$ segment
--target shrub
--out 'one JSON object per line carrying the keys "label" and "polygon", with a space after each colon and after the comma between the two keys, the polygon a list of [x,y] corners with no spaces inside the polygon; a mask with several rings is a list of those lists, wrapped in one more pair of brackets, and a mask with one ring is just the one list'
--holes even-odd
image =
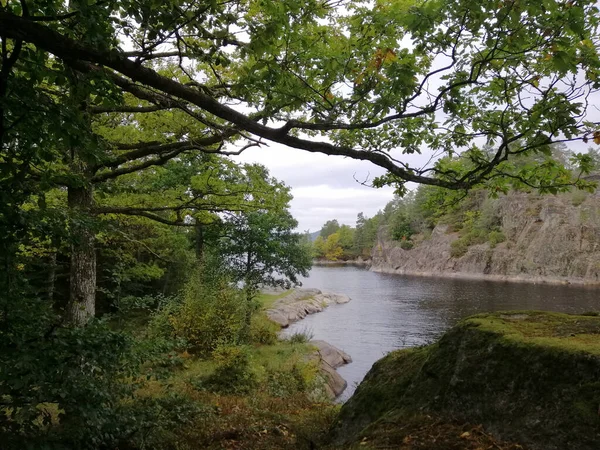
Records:
{"label": "shrub", "polygon": [[405,250],[409,250],[413,248],[414,246],[412,240],[410,240],[404,239],[400,241],[400,247]]}
{"label": "shrub", "polygon": [[299,344],[306,343],[313,339],[314,335],[312,331],[305,329],[306,330],[296,332],[289,336],[288,340],[292,343],[295,344]]}
{"label": "shrub", "polygon": [[288,370],[272,370],[267,373],[267,390],[270,395],[276,397],[287,397],[297,393],[306,392],[309,386],[309,384],[304,375],[301,367],[295,364]]}
{"label": "shrub", "polygon": [[490,232],[488,238],[490,245],[491,248],[493,248],[498,244],[505,241],[506,239],[504,234],[500,231],[495,230]]}
{"label": "shrub", "polygon": [[250,330],[250,339],[252,343],[267,345],[271,345],[276,343],[278,339],[278,333],[281,327],[267,318],[262,314],[256,314],[252,320]]}
{"label": "shrub", "polygon": [[150,323],[149,330],[152,335],[174,338],[183,340],[191,352],[208,355],[220,345],[233,345],[240,342],[241,336],[245,322],[246,302],[239,290],[229,284],[225,278],[211,277],[196,273],[187,284],[182,299],[175,299],[165,304],[153,317]]}
{"label": "shrub", "polygon": [[468,245],[466,241],[462,238],[459,238],[451,243],[450,255],[454,258],[459,258],[466,254],[468,250]]}
{"label": "shrub", "polygon": [[[110,448],[128,431],[123,429],[127,419],[121,403],[132,395],[134,386],[125,380],[138,373],[138,365],[131,355],[131,339],[122,333],[111,330],[105,322],[93,320],[84,328],[62,327],[52,321],[52,313],[42,304],[24,299],[17,305],[12,305],[13,312],[20,312],[23,322],[16,320],[9,324],[5,323],[0,333],[0,397],[4,406],[0,410],[0,441],[5,449],[38,448],[77,448],[81,449]],[[35,311],[38,315],[25,322],[28,313]]]}
{"label": "shrub", "polygon": [[221,346],[217,348],[213,354],[214,359],[217,365],[215,371],[203,380],[201,380],[201,386],[212,391],[224,394],[241,394],[248,393],[258,385],[258,376],[251,366],[249,350],[245,347],[241,346]]}

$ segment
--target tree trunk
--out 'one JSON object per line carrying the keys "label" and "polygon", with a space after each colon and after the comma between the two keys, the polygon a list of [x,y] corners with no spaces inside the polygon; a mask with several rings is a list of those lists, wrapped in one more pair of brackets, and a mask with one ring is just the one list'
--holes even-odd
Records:
{"label": "tree trunk", "polygon": [[[83,326],[95,315],[96,267],[95,236],[89,225],[78,220],[72,231],[73,242],[71,246],[70,279],[70,295],[67,307],[67,317],[70,323],[76,326]],[[68,187],[68,204],[72,213],[82,218],[91,209],[93,200],[93,192],[91,186],[82,187]]]}

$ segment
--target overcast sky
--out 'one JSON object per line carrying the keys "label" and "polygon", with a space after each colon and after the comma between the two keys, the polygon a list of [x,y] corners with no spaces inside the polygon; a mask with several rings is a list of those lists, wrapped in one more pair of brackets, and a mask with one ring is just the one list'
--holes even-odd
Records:
{"label": "overcast sky", "polygon": [[369,218],[385,206],[393,197],[393,188],[376,189],[361,185],[357,180],[363,181],[383,174],[384,170],[366,161],[359,161],[348,158],[311,153],[305,151],[288,148],[278,144],[270,143],[269,147],[250,148],[235,159],[246,162],[255,162],[265,165],[273,176],[291,186],[294,198],[291,203],[291,212],[298,221],[300,231],[310,230],[311,232],[319,230],[327,220],[336,219],[342,224],[355,226],[357,214],[362,211]]}

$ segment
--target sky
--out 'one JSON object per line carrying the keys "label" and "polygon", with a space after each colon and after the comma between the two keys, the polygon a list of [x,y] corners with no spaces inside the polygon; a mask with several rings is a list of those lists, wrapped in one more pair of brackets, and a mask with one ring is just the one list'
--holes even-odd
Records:
{"label": "sky", "polygon": [[255,162],[265,165],[273,176],[290,186],[294,197],[291,203],[291,214],[299,221],[298,231],[318,231],[327,220],[336,219],[342,224],[355,226],[357,214],[362,211],[368,217],[373,216],[393,198],[393,188],[376,189],[362,185],[359,181],[364,181],[383,174],[385,171],[369,162],[336,156],[330,156],[293,149],[277,144],[270,143],[268,147],[254,148],[247,149],[235,159],[242,162]]}

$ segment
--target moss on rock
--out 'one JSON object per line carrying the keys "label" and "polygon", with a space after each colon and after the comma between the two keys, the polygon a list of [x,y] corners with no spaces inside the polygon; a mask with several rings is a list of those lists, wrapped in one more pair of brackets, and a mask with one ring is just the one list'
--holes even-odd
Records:
{"label": "moss on rock", "polygon": [[352,398],[342,408],[335,430],[339,442],[351,442],[375,432],[379,424],[402,423],[410,416],[428,414],[447,420],[478,424],[500,438],[518,441],[533,449],[600,449],[600,317],[537,312],[504,312],[474,316],[459,323],[434,344],[424,347],[393,352],[375,364]]}

